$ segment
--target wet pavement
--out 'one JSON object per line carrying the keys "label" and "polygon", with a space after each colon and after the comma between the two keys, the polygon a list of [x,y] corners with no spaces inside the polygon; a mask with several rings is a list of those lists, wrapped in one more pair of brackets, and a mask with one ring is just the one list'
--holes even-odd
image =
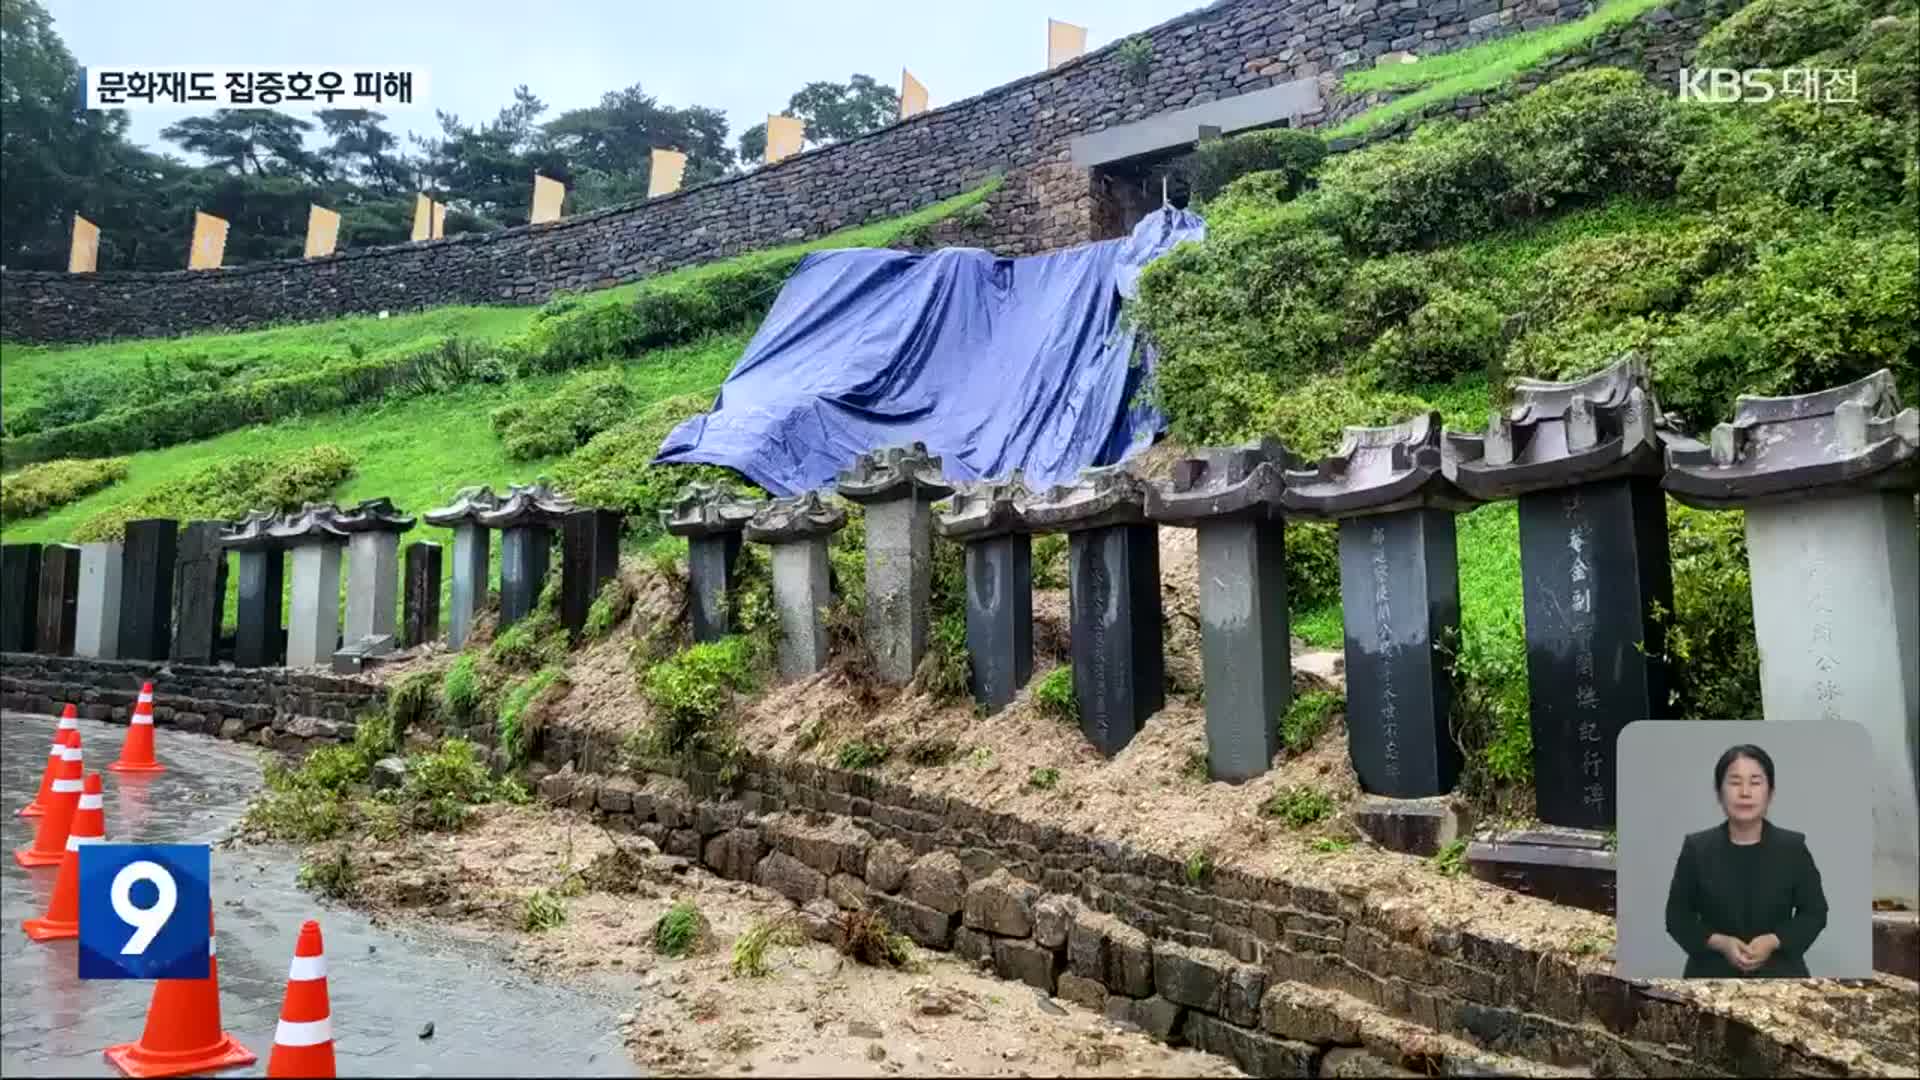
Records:
{"label": "wet pavement", "polygon": [[[641,1076],[621,1044],[617,1018],[623,1003],[610,986],[563,986],[532,981],[505,964],[503,947],[372,925],[362,913],[326,905],[297,887],[298,858],[289,849],[215,847],[212,865],[223,1026],[260,1058],[255,1065],[223,1075],[264,1076],[299,925],[308,917],[319,920],[324,934],[339,1076]],[[15,815],[37,788],[54,726],[52,717],[0,714],[0,834],[6,850],[0,888],[0,1075],[118,1076],[100,1053],[105,1046],[140,1038],[152,982],[78,980],[75,941],[32,944],[19,927],[22,920],[43,914],[55,881],[54,869],[28,871],[12,861],[10,850],[30,842],[36,820]],[[262,752],[250,747],[162,728],[158,755],[169,771],[144,778],[104,771],[107,842],[212,843],[227,835],[260,784]],[[126,728],[82,719],[80,725],[88,771],[101,770],[118,752]],[[418,1036],[429,1021],[436,1030],[429,1040]]]}

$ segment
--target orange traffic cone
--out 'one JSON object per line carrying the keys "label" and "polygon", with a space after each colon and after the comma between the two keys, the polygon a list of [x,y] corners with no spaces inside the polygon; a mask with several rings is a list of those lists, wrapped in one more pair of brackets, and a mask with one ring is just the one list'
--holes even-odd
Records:
{"label": "orange traffic cone", "polygon": [[147,682],[143,686],[131,716],[127,733],[119,759],[108,767],[117,772],[149,773],[164,771],[164,766],[157,762],[154,752],[153,701],[153,683]]}
{"label": "orange traffic cone", "polygon": [[267,1077],[334,1078],[336,1068],[325,961],[321,931],[316,921],[308,919],[300,930],[267,1073]]}
{"label": "orange traffic cone", "polygon": [[78,865],[80,849],[83,845],[104,842],[104,814],[101,776],[97,772],[86,775],[82,793],[78,801],[55,889],[44,917],[24,921],[23,927],[28,937],[36,942],[78,937]]}
{"label": "orange traffic cone", "polygon": [[209,972],[206,979],[157,979],[140,1042],[111,1046],[103,1052],[107,1060],[126,1075],[134,1077],[168,1077],[211,1072],[252,1064],[258,1058],[221,1027],[217,958],[213,956],[212,911],[210,907]]}
{"label": "orange traffic cone", "polygon": [[62,749],[67,743],[66,732],[77,731],[77,713],[73,705],[67,704],[57,726],[39,788],[33,800],[18,812],[19,816],[33,817],[43,815],[52,784],[59,770],[59,764],[63,760]]}
{"label": "orange traffic cone", "polygon": [[14,856],[19,865],[29,867],[56,867],[64,860],[66,848],[66,838],[71,826],[82,787],[82,753],[78,729],[68,733],[68,744],[62,748],[63,759],[59,774],[54,781],[32,845],[28,848],[15,849]]}

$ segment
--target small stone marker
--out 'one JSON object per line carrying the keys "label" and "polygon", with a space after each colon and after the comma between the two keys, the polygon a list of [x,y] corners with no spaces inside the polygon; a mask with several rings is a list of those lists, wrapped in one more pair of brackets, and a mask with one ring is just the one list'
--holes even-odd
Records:
{"label": "small stone marker", "polygon": [[42,545],[36,544],[0,544],[0,652],[30,652],[35,647],[37,634],[37,609],[40,592]]}
{"label": "small stone marker", "polygon": [[174,587],[176,615],[170,659],[192,664],[210,664],[216,657],[223,617],[226,579],[226,560],[220,537],[229,525],[226,521],[191,521],[182,529],[178,539]]}
{"label": "small stone marker", "polygon": [[81,550],[76,546],[50,543],[41,552],[41,575],[38,583],[36,651],[47,655],[70,656],[74,651]]}
{"label": "small stone marker", "polygon": [[463,648],[471,632],[474,617],[486,604],[490,574],[490,531],[478,521],[480,514],[498,507],[499,500],[488,486],[473,486],[460,489],[450,505],[423,514],[426,524],[452,529],[454,533],[449,622],[449,646],[456,651]]}
{"label": "small stone marker", "polygon": [[561,618],[571,638],[577,639],[585,625],[589,611],[605,582],[618,574],[620,535],[624,525],[624,516],[616,511],[601,509],[581,509],[566,515],[562,527],[562,575]]}
{"label": "small stone marker", "polygon": [[732,605],[736,587],[735,571],[745,526],[757,508],[757,504],[742,500],[727,490],[702,482],[685,485],[671,508],[661,511],[662,526],[671,534],[687,538],[689,552],[689,577],[692,635],[695,643],[713,642],[730,632]]}
{"label": "small stone marker", "polygon": [[797,678],[822,670],[828,662],[829,651],[824,612],[831,600],[828,546],[831,535],[846,525],[846,510],[824,503],[817,491],[761,504],[745,527],[746,540],[771,546],[774,602],[781,632],[777,664],[782,677]]}
{"label": "small stone marker", "polygon": [[1449,725],[1454,691],[1447,651],[1456,647],[1460,611],[1454,514],[1477,505],[1452,482],[1458,465],[1443,442],[1440,415],[1433,411],[1384,428],[1346,427],[1340,448],[1311,469],[1288,472],[1285,499],[1289,510],[1301,516],[1338,521],[1350,757],[1365,792],[1409,800],[1451,792],[1463,762]]}
{"label": "small stone marker", "polygon": [[1072,484],[1054,486],[1016,504],[1020,522],[1029,533],[1066,532],[1069,537],[1070,624],[1074,687],[1083,733],[1102,754],[1110,756],[1125,748],[1147,719],[1164,705],[1164,667],[1157,528],[1145,518],[1146,485],[1122,466],[1084,469]]}
{"label": "small stone marker", "polygon": [[478,513],[478,524],[502,531],[501,608],[499,627],[503,630],[533,612],[549,570],[553,533],[576,507],[569,498],[553,490],[543,479],[529,485],[513,485],[495,508]]}
{"label": "small stone marker", "polygon": [[138,519],[125,525],[121,582],[123,595],[120,622],[122,659],[167,660],[171,646],[172,634],[174,571],[178,539],[178,523],[170,519]]}
{"label": "small stone marker", "polygon": [[1447,433],[1448,446],[1457,456],[1456,484],[1477,500],[1518,498],[1537,814],[1548,825],[1604,830],[1614,825],[1616,799],[1615,742],[1625,723],[1669,715],[1672,683],[1664,656],[1664,629],[1653,611],[1673,609],[1664,496],[1658,486],[1665,451],[1645,361],[1630,355],[1606,369],[1571,383],[1517,380],[1512,409],[1494,416],[1482,437]]}
{"label": "small stone marker", "polygon": [[1291,699],[1292,682],[1282,493],[1292,456],[1277,440],[1263,440],[1244,447],[1201,450],[1176,464],[1169,485],[1148,488],[1147,512],[1158,524],[1196,528],[1199,560],[1198,585],[1206,695],[1205,703],[1210,778],[1237,783],[1265,774],[1280,747],[1279,727]]}
{"label": "small stone marker", "polygon": [[990,714],[1008,705],[1032,677],[1033,645],[1031,538],[1022,531],[1016,508],[1017,501],[1031,494],[1018,470],[1008,480],[964,485],[955,492],[949,508],[934,519],[941,536],[964,543],[967,635],[970,665],[970,691],[976,702]]}
{"label": "small stone marker", "polygon": [[114,659],[120,655],[121,580],[124,546],[119,543],[97,542],[82,545],[74,655],[93,658]]}
{"label": "small stone marker", "polygon": [[283,646],[282,614],[285,568],[284,542],[270,532],[279,517],[267,511],[254,511],[222,533],[222,546],[237,553],[237,605],[234,662],[237,667],[266,667],[280,664]]}
{"label": "small stone marker", "polygon": [[907,446],[886,448],[861,455],[838,477],[838,494],[866,507],[866,639],[880,680],[898,685],[909,682],[927,646],[930,620],[932,553],[932,503],[951,495],[953,488],[941,479],[942,459],[928,454],[925,445],[917,442]]}
{"label": "small stone marker", "polygon": [[440,599],[442,583],[442,547],[437,543],[417,541],[406,545],[404,557],[403,644],[409,647],[422,645],[439,637]]}
{"label": "small stone marker", "polygon": [[1884,369],[1844,386],[1795,397],[1739,397],[1732,422],[1715,426],[1710,444],[1669,447],[1665,488],[1687,505],[1710,509],[1744,509],[1765,718],[1772,721],[1856,722],[1867,730],[1877,752],[1868,782],[1873,798],[1874,898],[1920,907],[1920,782],[1914,749],[1920,742],[1920,531],[1915,526],[1914,492],[1920,489],[1920,410],[1901,407],[1891,372]]}

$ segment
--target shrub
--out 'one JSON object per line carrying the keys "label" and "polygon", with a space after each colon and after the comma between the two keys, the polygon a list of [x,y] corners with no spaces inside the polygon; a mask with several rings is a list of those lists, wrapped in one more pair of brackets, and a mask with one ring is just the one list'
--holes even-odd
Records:
{"label": "shrub", "polygon": [[843,913],[841,931],[836,937],[845,955],[866,966],[905,968],[913,966],[912,944],[905,936],[893,931],[884,918],[878,913],[865,910],[854,910]]}
{"label": "shrub", "polygon": [[1298,383],[1290,390],[1274,397],[1255,430],[1277,437],[1289,450],[1312,461],[1339,448],[1345,426],[1372,427],[1391,425],[1428,411],[1432,407],[1424,398],[1410,394],[1380,389],[1366,376],[1321,375]]}
{"label": "shrub", "polygon": [[1132,85],[1141,86],[1147,82],[1151,73],[1154,55],[1154,47],[1151,39],[1146,34],[1136,34],[1121,42],[1115,51],[1115,57],[1127,79]]}
{"label": "shrub", "polygon": [[1041,713],[1066,722],[1078,722],[1078,707],[1073,685],[1073,672],[1070,664],[1063,664],[1042,677],[1034,686],[1032,697],[1036,706]]}
{"label": "shrub", "polygon": [[[395,685],[388,698],[388,734],[397,746],[398,737],[416,725],[431,719],[443,697],[444,682],[449,673],[423,668],[407,675]],[[470,660],[468,673],[471,677]]]}
{"label": "shrub", "polygon": [[1293,612],[1304,612],[1340,602],[1338,526],[1331,522],[1297,520],[1288,523],[1285,530],[1285,556],[1289,609]]}
{"label": "shrub", "polygon": [[257,424],[268,424],[288,417],[334,411],[374,400],[432,393],[467,383],[499,380],[503,375],[496,358],[498,348],[445,339],[406,355],[335,363],[291,375],[263,378],[213,389],[152,399],[146,404],[107,413],[85,421],[0,441],[0,458],[12,465],[65,456],[102,456],[135,452],[199,440]]}
{"label": "shrub", "polygon": [[961,544],[936,537],[933,543],[929,612],[932,622],[926,652],[915,672],[914,685],[942,703],[961,699],[968,693],[971,668],[966,636],[964,548]]}
{"label": "shrub", "polygon": [[764,497],[765,493],[728,468],[709,465],[651,465],[668,434],[684,420],[709,410],[714,398],[711,393],[677,395],[654,402],[629,419],[600,432],[553,468],[555,484],[585,505],[618,510],[628,515],[638,539],[660,534],[659,514],[688,482],[704,482],[731,489],[748,498]]}
{"label": "shrub", "polygon": [[1368,359],[1392,385],[1411,386],[1448,381],[1460,374],[1486,371],[1504,352],[1501,311],[1482,296],[1442,287],[1409,318],[1404,328],[1390,328],[1382,333],[1369,350]]}
{"label": "shrub", "polygon": [[1032,539],[1031,554],[1032,582],[1035,589],[1058,589],[1067,587],[1067,563],[1068,537],[1064,534],[1047,534]]}
{"label": "shrub", "polygon": [[1915,126],[1912,116],[1899,119],[1852,107],[1839,108],[1784,97],[1765,105],[1694,109],[1685,115],[1692,135],[1682,155],[1677,189],[1687,205],[1704,208],[1737,209],[1770,197],[1792,206],[1824,210],[1845,210],[1903,205],[1910,219],[1913,210],[1916,164],[1914,156]]}
{"label": "shrub", "polygon": [[1746,69],[1784,66],[1839,45],[1855,34],[1868,18],[1866,6],[1857,0],[1753,0],[1713,27],[1701,40],[1695,53],[1694,66]]}
{"label": "shrub", "polygon": [[179,519],[238,519],[253,510],[295,511],[306,501],[322,501],[354,472],[354,456],[336,446],[324,444],[279,455],[247,455],[221,459],[92,516],[74,529],[74,542],[120,541],[127,521],[141,518],[160,517]]}
{"label": "shrub", "polygon": [[617,370],[583,372],[538,401],[508,405],[495,412],[492,419],[510,460],[525,461],[574,451],[602,432],[621,423],[634,408],[637,398]]}
{"label": "shrub", "polygon": [[461,719],[471,716],[481,702],[483,690],[475,669],[475,656],[469,653],[458,657],[445,673],[441,689],[441,701],[444,709],[449,716]]}
{"label": "shrub", "polygon": [[1290,752],[1299,754],[1311,749],[1335,711],[1345,707],[1345,700],[1338,692],[1318,690],[1295,696],[1281,721],[1282,741]]}
{"label": "shrub", "polygon": [[793,946],[801,943],[806,939],[787,917],[779,917],[771,919],[757,919],[734,943],[731,959],[731,970],[735,975],[758,978],[768,975],[771,970],[766,960],[767,949],[773,945]]}
{"label": "shrub", "polygon": [[1674,611],[1660,613],[1665,631],[1665,649],[1685,690],[1683,717],[1695,719],[1752,719],[1762,716],[1759,652],[1753,618],[1751,586],[1742,513],[1693,510],[1669,499],[1668,520],[1674,588]]}
{"label": "shrub", "polygon": [[302,864],[297,875],[297,886],[312,891],[325,898],[337,900],[352,899],[358,891],[358,873],[345,846],[334,848],[323,861]]}
{"label": "shrub", "polygon": [[526,932],[537,933],[560,926],[566,922],[567,914],[564,900],[547,889],[539,888],[530,893],[523,902],[521,926]]}
{"label": "shrub", "polygon": [[1400,254],[1377,257],[1357,263],[1348,281],[1343,300],[1346,327],[1344,336],[1349,343],[1364,346],[1389,329],[1403,325],[1414,312],[1425,306],[1436,288],[1436,276],[1426,257]]}
{"label": "shrub", "polygon": [[605,582],[599,594],[590,606],[582,630],[583,638],[588,641],[597,641],[605,638],[620,621],[624,620],[631,611],[635,598],[634,590],[626,581],[616,576]]}
{"label": "shrub", "polygon": [[1208,848],[1202,847],[1190,853],[1184,863],[1184,872],[1189,883],[1195,885],[1203,884],[1212,876],[1215,866],[1213,855]]}
{"label": "shrub", "polygon": [[1260,805],[1259,811],[1262,816],[1279,819],[1292,828],[1304,828],[1331,816],[1336,808],[1331,795],[1315,787],[1300,786],[1280,789]]}
{"label": "shrub", "polygon": [[405,800],[430,807],[433,824],[443,828],[457,828],[463,819],[465,805],[491,802],[503,796],[503,791],[496,785],[475,745],[463,739],[448,738],[441,741],[433,750],[409,755],[403,791]]}
{"label": "shrub", "polygon": [[1028,785],[1034,789],[1043,791],[1055,789],[1060,778],[1060,771],[1054,767],[1036,767],[1029,772]]}
{"label": "shrub", "polygon": [[656,952],[667,957],[682,957],[697,950],[711,934],[709,921],[692,902],[682,900],[674,903],[656,922],[653,933],[653,944]]}
{"label": "shrub", "polygon": [[1451,841],[1430,857],[1430,864],[1437,873],[1444,877],[1458,876],[1467,866],[1465,855],[1468,844],[1467,840],[1463,838]]}
{"label": "shrub", "polygon": [[652,666],[641,681],[642,692],[655,711],[655,721],[648,738],[651,752],[662,755],[675,755],[697,750],[720,752],[730,747],[726,734],[715,727],[728,710],[734,693],[750,692],[756,683],[754,650],[748,639],[735,635],[714,642],[698,644]]}
{"label": "shrub", "polygon": [[1456,687],[1450,728],[1463,753],[1463,770],[1459,785],[1462,795],[1483,806],[1495,806],[1502,791],[1517,792],[1533,780],[1532,747],[1524,634],[1518,612],[1509,611],[1494,620],[1464,623],[1457,635],[1440,646],[1451,658]]}
{"label": "shrub", "polygon": [[[543,602],[533,611],[498,634],[489,647],[488,657],[495,666],[508,671],[531,671],[564,663],[567,655],[567,632],[550,605]],[[551,591],[551,584],[542,594]],[[558,580],[557,571],[553,580]]]}
{"label": "shrub", "polygon": [[836,763],[840,768],[852,770],[864,770],[876,767],[884,763],[891,754],[891,749],[884,743],[862,739],[848,741],[840,747],[836,755]]}
{"label": "shrub", "polygon": [[1327,145],[1316,133],[1287,129],[1254,132],[1201,142],[1188,160],[1185,169],[1194,200],[1209,201],[1231,182],[1256,174],[1261,177],[1261,191],[1283,200],[1303,190],[1313,172],[1327,155]]}
{"label": "shrub", "polygon": [[73,502],[124,479],[128,471],[126,458],[81,460],[65,459],[30,465],[0,478],[0,519],[10,523],[38,515]]}
{"label": "shrub", "polygon": [[567,685],[568,681],[564,668],[557,666],[549,666],[510,687],[503,701],[498,718],[499,745],[506,751],[509,765],[516,766],[528,759],[535,730],[527,710],[541,694],[556,684]]}

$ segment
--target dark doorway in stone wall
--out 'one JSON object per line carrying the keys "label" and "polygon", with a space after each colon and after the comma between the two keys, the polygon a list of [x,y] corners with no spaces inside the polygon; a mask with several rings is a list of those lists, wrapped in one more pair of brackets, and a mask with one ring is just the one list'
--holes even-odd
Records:
{"label": "dark doorway in stone wall", "polygon": [[1094,169],[1092,227],[1095,241],[1126,237],[1147,215],[1160,208],[1164,201],[1183,209],[1189,204],[1189,187],[1184,168],[1190,153],[1182,153],[1165,158],[1128,162]]}

